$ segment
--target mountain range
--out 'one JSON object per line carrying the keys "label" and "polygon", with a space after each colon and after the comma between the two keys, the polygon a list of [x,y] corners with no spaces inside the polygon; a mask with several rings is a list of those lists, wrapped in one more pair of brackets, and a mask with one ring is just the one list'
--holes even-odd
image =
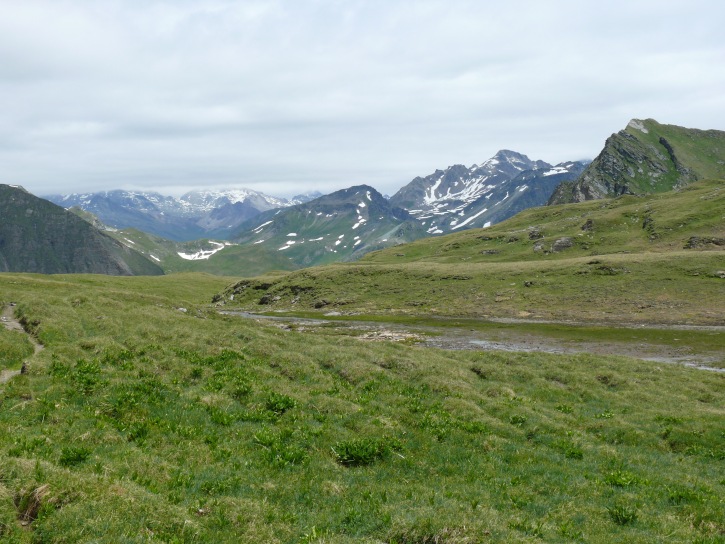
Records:
{"label": "mountain range", "polygon": [[58,194],[45,196],[46,199],[65,208],[78,207],[97,216],[104,224],[117,229],[134,228],[175,241],[185,241],[203,238],[227,238],[240,224],[266,210],[290,206],[311,200],[321,195],[316,192],[297,196],[290,200],[273,197],[248,189],[230,189],[217,191],[210,190],[189,192],[178,198],[153,192],[117,190],[91,193]]}
{"label": "mountain range", "polygon": [[594,162],[572,161],[552,165],[514,151],[502,150],[486,161],[469,167],[459,164],[415,178],[388,199],[368,185],[354,186],[325,196],[314,192],[290,199],[276,198],[248,189],[190,192],[177,199],[154,192],[122,191],[49,196],[49,200],[70,209],[129,248],[137,249],[168,272],[191,270],[234,275],[252,275],[274,269],[285,270],[356,259],[371,251],[423,238],[494,225],[532,207],[622,195],[656,193],[683,186],[699,178],[725,178],[725,132],[689,129],[647,120],[632,119],[625,129],[611,136]]}

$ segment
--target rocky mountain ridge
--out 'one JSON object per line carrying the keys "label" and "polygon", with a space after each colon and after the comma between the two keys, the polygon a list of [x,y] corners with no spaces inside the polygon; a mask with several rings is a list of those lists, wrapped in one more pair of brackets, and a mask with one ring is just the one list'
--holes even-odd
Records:
{"label": "rocky mountain ridge", "polygon": [[714,130],[702,130],[662,124],[652,119],[632,119],[625,128],[607,139],[603,149],[577,180],[564,183],[556,189],[548,203],[555,204],[574,202],[631,194],[641,195],[662,192],[681,187],[699,179],[712,178],[725,178],[725,132]]}

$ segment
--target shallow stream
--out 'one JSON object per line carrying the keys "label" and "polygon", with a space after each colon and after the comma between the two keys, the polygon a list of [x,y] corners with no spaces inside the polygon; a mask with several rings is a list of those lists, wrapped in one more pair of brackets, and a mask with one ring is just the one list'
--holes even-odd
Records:
{"label": "shallow stream", "polygon": [[[423,346],[454,350],[508,351],[557,353],[561,354],[586,352],[601,355],[618,355],[667,364],[679,364],[697,369],[725,373],[725,369],[713,365],[725,362],[725,353],[713,354],[694,353],[688,346],[679,347],[665,344],[640,342],[627,339],[627,331],[641,326],[624,326],[615,328],[622,331],[621,340],[611,341],[563,340],[545,332],[517,329],[516,324],[536,325],[539,321],[503,319],[481,320],[480,324],[489,324],[494,326],[472,328],[464,324],[459,327],[448,322],[443,326],[408,324],[389,322],[337,319],[333,315],[319,319],[281,315],[265,315],[239,311],[223,311],[222,314],[252,319],[273,321],[283,327],[303,332],[327,329],[333,329],[337,332],[344,331],[362,340],[375,341],[407,341]],[[681,330],[684,336],[691,330],[710,331],[716,333],[725,333],[725,327],[660,326],[648,325],[652,329]],[[582,324],[547,322],[543,324],[576,328]]]}

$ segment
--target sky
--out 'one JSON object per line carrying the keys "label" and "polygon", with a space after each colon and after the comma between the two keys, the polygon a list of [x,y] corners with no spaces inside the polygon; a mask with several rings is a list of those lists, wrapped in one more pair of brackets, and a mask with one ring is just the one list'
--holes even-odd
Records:
{"label": "sky", "polygon": [[153,190],[177,196],[188,190],[245,187],[279,197],[317,190],[324,193],[364,183],[390,195],[414,178],[454,164],[480,164],[501,149],[511,149],[551,163],[596,157],[608,136],[624,128],[632,117],[695,128],[725,130],[725,3],[718,0],[594,0],[88,0],[2,0],[0,17],[0,183],[17,184],[38,195],[118,189]]}

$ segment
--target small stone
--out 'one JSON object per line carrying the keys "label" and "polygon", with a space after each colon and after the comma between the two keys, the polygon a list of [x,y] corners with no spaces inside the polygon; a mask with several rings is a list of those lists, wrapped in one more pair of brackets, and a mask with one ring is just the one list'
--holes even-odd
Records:
{"label": "small stone", "polygon": [[553,244],[551,250],[553,252],[558,252],[563,251],[572,247],[573,246],[572,239],[568,237],[564,237],[556,240]]}

